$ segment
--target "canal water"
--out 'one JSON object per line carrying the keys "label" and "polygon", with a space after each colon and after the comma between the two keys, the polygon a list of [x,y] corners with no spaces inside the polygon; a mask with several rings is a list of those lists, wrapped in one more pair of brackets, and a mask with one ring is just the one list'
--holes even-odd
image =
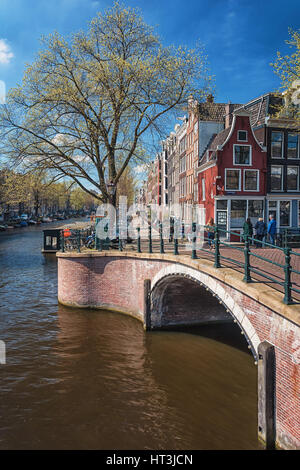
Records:
{"label": "canal water", "polygon": [[247,449],[257,449],[257,369],[241,334],[234,324],[168,332],[144,332],[141,324],[135,319],[116,313],[65,308],[57,304],[57,267],[55,257],[41,255],[42,233],[40,228],[29,228],[20,233],[0,234],[0,340],[6,341],[7,363],[0,366],[0,449]]}

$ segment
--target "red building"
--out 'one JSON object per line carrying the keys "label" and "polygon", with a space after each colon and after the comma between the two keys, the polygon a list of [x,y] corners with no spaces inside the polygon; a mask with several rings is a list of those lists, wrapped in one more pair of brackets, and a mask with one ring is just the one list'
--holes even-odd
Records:
{"label": "red building", "polygon": [[267,166],[266,149],[257,141],[250,123],[250,113],[241,109],[234,112],[231,126],[227,127],[213,138],[208,148],[200,158],[198,173],[198,202],[205,207],[206,217],[206,223],[211,216],[221,229],[229,231],[241,232],[245,220],[249,217],[254,225],[259,217],[264,217],[264,199],[266,192],[266,176]]}

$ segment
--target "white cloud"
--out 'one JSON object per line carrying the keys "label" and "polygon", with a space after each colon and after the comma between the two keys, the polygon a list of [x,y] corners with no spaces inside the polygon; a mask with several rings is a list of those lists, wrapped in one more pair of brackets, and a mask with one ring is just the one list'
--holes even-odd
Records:
{"label": "white cloud", "polygon": [[0,64],[9,64],[10,60],[14,57],[14,55],[11,51],[11,49],[6,40],[4,39],[0,39]]}

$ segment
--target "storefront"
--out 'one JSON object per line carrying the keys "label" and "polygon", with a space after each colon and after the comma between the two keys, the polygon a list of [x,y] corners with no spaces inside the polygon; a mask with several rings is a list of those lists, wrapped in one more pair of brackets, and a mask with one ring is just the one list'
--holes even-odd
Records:
{"label": "storefront", "polygon": [[255,225],[259,217],[264,218],[265,213],[264,206],[264,197],[253,197],[249,198],[243,197],[220,197],[216,198],[215,211],[215,219],[217,224],[220,229],[220,236],[228,238],[232,241],[239,238],[232,235],[229,237],[225,230],[242,234],[244,222],[249,217],[253,225]]}
{"label": "storefront", "polygon": [[299,200],[299,196],[292,197],[285,195],[279,196],[268,196],[267,201],[267,220],[269,220],[269,216],[273,215],[276,220],[277,224],[277,231],[279,232],[285,229],[291,228],[295,229],[300,227],[300,215]]}

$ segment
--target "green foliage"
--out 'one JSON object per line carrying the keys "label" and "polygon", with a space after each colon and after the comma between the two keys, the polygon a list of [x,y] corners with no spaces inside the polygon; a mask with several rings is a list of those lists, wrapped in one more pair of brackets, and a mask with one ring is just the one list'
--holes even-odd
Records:
{"label": "green foliage", "polygon": [[285,102],[285,106],[281,107],[279,111],[279,116],[290,117],[294,117],[297,128],[300,126],[300,30],[296,31],[289,29],[290,39],[285,42],[290,46],[292,51],[290,54],[284,55],[277,51],[277,59],[272,65],[276,74],[281,78],[281,87],[284,91]]}

